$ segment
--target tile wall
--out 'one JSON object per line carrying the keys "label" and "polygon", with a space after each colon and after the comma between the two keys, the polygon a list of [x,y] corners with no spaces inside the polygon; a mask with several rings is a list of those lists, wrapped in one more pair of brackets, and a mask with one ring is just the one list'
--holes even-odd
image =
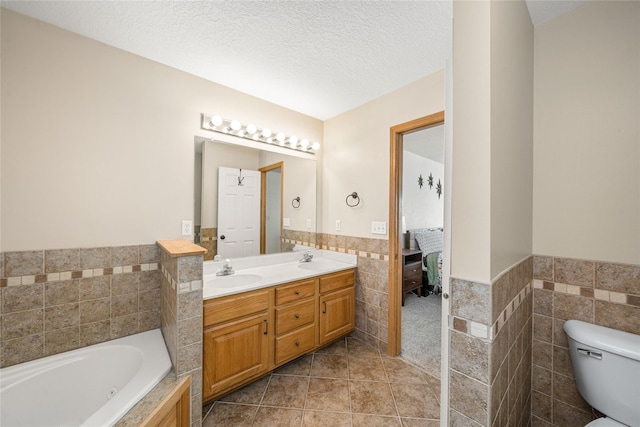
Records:
{"label": "tile wall", "polygon": [[217,253],[217,228],[200,228],[200,241],[199,245],[208,250],[204,256],[204,260],[212,260]]}
{"label": "tile wall", "polygon": [[160,285],[161,277],[159,268],[160,254],[156,244],[131,246],[10,252],[0,253],[0,368],[160,327]]}
{"label": "tile wall", "polygon": [[533,343],[532,426],[582,427],[594,418],[591,409],[577,391],[569,354],[566,335],[563,330],[565,320],[575,319],[633,333],[640,334],[640,265],[619,264],[585,260],[542,256],[534,256],[533,317]]}
{"label": "tile wall", "polygon": [[530,418],[531,396],[532,277],[533,263],[532,257],[528,257],[505,271],[490,284],[486,284],[451,278],[450,287],[451,306],[449,379],[450,383],[450,426],[527,426]]}
{"label": "tile wall", "polygon": [[203,255],[179,256],[172,256],[161,248],[161,325],[163,334],[171,360],[174,372],[179,380],[188,375],[191,375],[191,425],[195,427],[202,425],[202,326],[203,322],[202,313]]}

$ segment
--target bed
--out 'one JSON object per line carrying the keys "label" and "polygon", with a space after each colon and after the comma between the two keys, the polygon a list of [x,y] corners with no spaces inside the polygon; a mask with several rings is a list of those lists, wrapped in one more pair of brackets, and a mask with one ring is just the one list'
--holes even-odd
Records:
{"label": "bed", "polygon": [[442,258],[443,232],[443,228],[414,229],[414,237],[418,246],[422,253],[423,286],[425,296],[434,293],[437,295],[441,293],[442,275]]}

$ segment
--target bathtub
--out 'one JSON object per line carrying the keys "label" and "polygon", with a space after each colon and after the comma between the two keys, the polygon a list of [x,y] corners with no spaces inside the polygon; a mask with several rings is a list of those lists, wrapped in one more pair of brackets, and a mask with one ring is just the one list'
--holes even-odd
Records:
{"label": "bathtub", "polygon": [[5,368],[0,370],[0,427],[25,426],[34,427],[43,426],[112,426],[143,397],[164,378],[171,368],[171,364],[160,329],[157,329]]}

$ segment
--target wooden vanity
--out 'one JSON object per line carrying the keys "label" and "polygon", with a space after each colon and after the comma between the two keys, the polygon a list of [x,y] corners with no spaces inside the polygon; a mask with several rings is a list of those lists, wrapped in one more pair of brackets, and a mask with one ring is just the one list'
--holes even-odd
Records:
{"label": "wooden vanity", "polygon": [[312,352],[321,347],[346,335],[355,328],[355,269],[348,269],[273,286],[206,300],[203,305],[203,403],[208,403],[269,373],[278,367],[298,357]]}

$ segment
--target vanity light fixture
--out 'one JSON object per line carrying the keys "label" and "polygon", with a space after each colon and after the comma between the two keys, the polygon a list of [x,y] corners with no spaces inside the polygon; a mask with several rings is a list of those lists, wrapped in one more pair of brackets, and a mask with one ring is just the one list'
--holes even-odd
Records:
{"label": "vanity light fixture", "polygon": [[274,132],[269,128],[259,128],[255,125],[251,123],[246,125],[235,119],[231,120],[225,119],[218,115],[202,114],[201,129],[223,133],[243,138],[270,144],[277,144],[283,147],[313,154],[320,149],[320,143],[316,141],[311,143],[308,139],[304,138],[300,139],[294,135],[288,136],[281,132]]}

